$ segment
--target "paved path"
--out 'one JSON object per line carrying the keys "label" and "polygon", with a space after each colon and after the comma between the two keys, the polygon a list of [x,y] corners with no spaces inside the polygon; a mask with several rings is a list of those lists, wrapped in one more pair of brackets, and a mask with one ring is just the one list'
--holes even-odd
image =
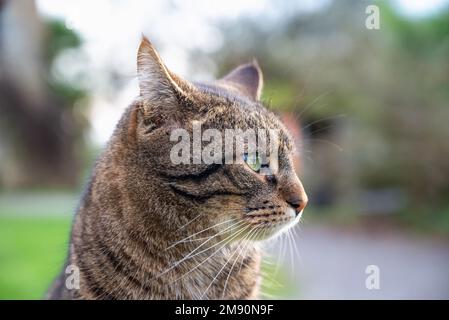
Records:
{"label": "paved path", "polygon": [[[419,237],[400,234],[396,231],[389,231],[372,233],[359,231],[339,230],[323,226],[303,225],[298,233],[297,241],[300,257],[295,258],[295,275],[289,275],[298,285],[298,290],[293,298],[308,299],[415,299],[420,298],[449,299],[449,243]],[[367,265],[378,265],[380,272],[380,290],[368,290],[365,285],[365,281],[368,276],[365,272]],[[284,271],[291,272],[290,262],[287,254]],[[274,247],[279,252],[279,244]]]}

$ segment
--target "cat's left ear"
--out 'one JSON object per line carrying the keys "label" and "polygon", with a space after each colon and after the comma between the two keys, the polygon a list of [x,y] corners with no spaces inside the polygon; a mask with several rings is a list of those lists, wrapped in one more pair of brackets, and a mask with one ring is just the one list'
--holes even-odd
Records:
{"label": "cat's left ear", "polygon": [[255,58],[251,63],[240,65],[225,76],[219,80],[224,83],[233,87],[240,92],[245,95],[256,101],[260,99],[262,91],[263,85],[263,75],[260,67]]}
{"label": "cat's left ear", "polygon": [[178,98],[187,96],[187,92],[191,89],[191,85],[174,74],[167,69],[159,55],[153,46],[147,38],[143,36],[138,50],[137,65],[137,73],[139,82],[140,94],[144,99],[154,106],[159,107],[166,107],[172,105],[176,105],[179,103]]}

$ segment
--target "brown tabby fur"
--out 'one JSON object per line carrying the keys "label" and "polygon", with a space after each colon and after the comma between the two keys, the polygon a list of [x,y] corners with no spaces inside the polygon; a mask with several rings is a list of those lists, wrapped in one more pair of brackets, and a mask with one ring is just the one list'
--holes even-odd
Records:
{"label": "brown tabby fur", "polygon": [[[259,102],[262,84],[262,74],[256,62],[241,66],[222,79],[209,84],[189,83],[167,70],[149,41],[143,38],[138,55],[138,72],[141,95],[125,112],[105,150],[97,162],[74,219],[67,264],[77,266],[80,271],[80,290],[70,290],[65,287],[66,275],[63,271],[47,295],[51,299],[257,299],[260,279],[260,253],[258,241],[243,239],[257,234],[258,238],[277,233],[278,227],[292,220],[286,214],[287,208],[295,207],[297,213],[301,212],[307,201],[303,188],[293,169],[291,139],[278,119]],[[273,177],[260,176],[244,164],[228,165],[175,165],[169,160],[170,150],[174,143],[169,140],[171,129],[184,127],[191,132],[193,119],[201,121],[203,129],[248,128],[280,129],[279,173]],[[180,263],[176,263],[213,235],[208,242],[195,251],[196,255]],[[239,233],[229,226],[236,221],[248,229]],[[172,246],[176,241],[190,237],[187,241]]]}

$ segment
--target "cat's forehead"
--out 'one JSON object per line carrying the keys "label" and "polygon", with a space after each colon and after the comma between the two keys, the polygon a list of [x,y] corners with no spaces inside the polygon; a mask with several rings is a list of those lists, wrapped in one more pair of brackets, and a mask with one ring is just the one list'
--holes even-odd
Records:
{"label": "cat's forehead", "polygon": [[221,101],[225,101],[229,102],[236,103],[245,108],[256,108],[261,106],[254,101],[235,91],[233,91],[217,83],[207,83],[193,82],[194,86],[205,96],[210,99],[216,98],[217,102]]}
{"label": "cat's forehead", "polygon": [[206,109],[206,115],[213,118],[219,118],[231,120],[232,119],[238,123],[242,122],[246,125],[251,126],[261,126],[266,127],[269,122],[273,122],[273,118],[269,121],[268,117],[271,118],[271,112],[266,109],[260,102],[251,99],[235,91],[230,90],[224,87],[214,83],[195,83],[195,87],[201,92],[202,102]]}
{"label": "cat's forehead", "polygon": [[260,102],[253,100],[214,83],[201,83],[195,82],[194,86],[202,93],[206,107],[205,118],[201,119],[203,123],[214,123],[227,128],[236,128],[245,129],[249,128],[256,129],[277,129],[280,135],[280,139],[287,149],[291,150],[293,146],[292,140],[288,132],[284,126],[274,113],[270,111]]}

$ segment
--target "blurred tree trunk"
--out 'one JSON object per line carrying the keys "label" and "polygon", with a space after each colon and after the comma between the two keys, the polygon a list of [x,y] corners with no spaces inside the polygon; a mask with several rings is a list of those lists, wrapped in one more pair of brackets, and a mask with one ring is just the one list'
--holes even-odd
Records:
{"label": "blurred tree trunk", "polygon": [[51,92],[46,81],[49,67],[45,58],[46,30],[44,24],[39,20],[34,1],[0,1],[0,160],[0,186],[7,188],[27,187],[70,186],[76,184],[77,172],[77,164],[74,154],[75,139],[71,129],[73,125],[63,101],[59,101]]}

